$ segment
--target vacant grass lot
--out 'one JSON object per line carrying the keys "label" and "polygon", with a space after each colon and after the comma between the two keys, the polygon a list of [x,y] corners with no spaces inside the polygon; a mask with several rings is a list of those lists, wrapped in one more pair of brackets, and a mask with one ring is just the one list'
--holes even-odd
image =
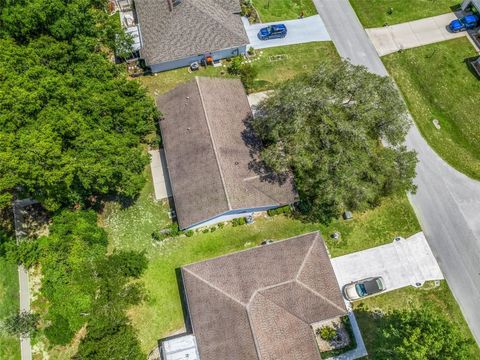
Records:
{"label": "vacant grass lot", "polygon": [[387,23],[391,25],[393,24],[416,20],[424,18],[443,14],[451,11],[451,7],[458,5],[461,1],[459,0],[349,0],[361,22],[367,28],[380,27]]}
{"label": "vacant grass lot", "polygon": [[[2,256],[0,256],[0,320],[1,320],[19,310],[18,276],[16,264],[8,261]],[[20,359],[20,346],[19,339],[16,337],[9,336],[0,331],[0,359],[6,359],[13,360]]]}
{"label": "vacant grass lot", "polygon": [[[258,75],[253,88],[248,90],[253,92],[271,89],[279,82],[292,78],[296,75],[312,70],[316,66],[323,61],[339,61],[338,55],[332,42],[313,42],[309,43],[265,49],[257,51],[257,55],[252,59],[252,64],[258,71]],[[211,66],[189,74],[188,68],[182,68],[147,76],[137,78],[147,89],[152,96],[155,96],[166,92],[172,89],[176,86],[189,80],[196,76],[210,76],[233,77],[227,73],[227,67],[213,67]],[[229,64],[225,60],[223,64]]]}
{"label": "vacant grass lot", "polygon": [[471,348],[471,359],[480,359],[480,349],[476,345],[467,324],[464,319],[459,307],[454,298],[446,282],[442,280],[440,286],[435,288],[432,283],[426,283],[423,288],[417,289],[410,287],[404,288],[366,299],[360,302],[354,303],[354,309],[367,349],[372,359],[375,359],[375,350],[383,347],[387,340],[384,338],[377,336],[377,330],[382,328],[384,324],[381,317],[375,315],[372,311],[381,311],[385,313],[395,309],[407,309],[425,307],[444,316],[460,329],[462,333],[473,341]]}
{"label": "vacant grass lot", "polygon": [[[149,266],[143,277],[148,294],[148,301],[131,309],[130,316],[139,333],[144,351],[148,352],[154,347],[158,339],[180,330],[183,326],[183,317],[176,274],[176,270],[183,265],[254,246],[266,239],[282,239],[308,232],[319,230],[324,234],[331,253],[335,256],[390,242],[397,235],[408,236],[420,230],[414,214],[405,196],[388,199],[377,209],[354,215],[354,220],[347,222],[340,220],[335,221],[327,227],[319,224],[307,223],[283,216],[270,217],[258,219],[254,224],[235,227],[228,225],[211,233],[198,232],[192,237],[181,237],[165,241],[159,244],[152,241],[151,233],[167,226],[170,222],[166,203],[159,203],[154,200],[152,184],[150,180],[135,203],[131,206],[123,209],[117,205],[107,204],[100,220],[107,230],[109,234],[111,248],[144,250],[150,261]],[[327,236],[336,230],[341,231],[342,239],[337,244]]]}
{"label": "vacant grass lot", "polygon": [[[451,165],[472,178],[480,179],[480,124],[478,112],[478,104],[480,103],[479,80],[470,72],[465,60],[476,55],[474,48],[466,38],[461,38],[409,50],[386,56],[382,58],[389,72],[395,79],[422,134],[434,150]],[[432,123],[432,119],[438,119],[442,128],[438,131]]]}
{"label": "vacant grass lot", "polygon": [[274,22],[299,18],[303,12],[304,17],[315,15],[318,14],[312,0],[253,0],[253,4],[259,14],[261,22]]}

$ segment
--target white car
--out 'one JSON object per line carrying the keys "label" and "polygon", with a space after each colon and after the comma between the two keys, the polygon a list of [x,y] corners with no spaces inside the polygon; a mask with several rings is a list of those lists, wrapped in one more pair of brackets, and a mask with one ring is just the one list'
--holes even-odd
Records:
{"label": "white car", "polygon": [[356,281],[351,283],[344,286],[343,291],[344,296],[347,300],[352,301],[367,297],[381,292],[385,291],[386,288],[385,283],[382,277],[373,277],[365,279]]}

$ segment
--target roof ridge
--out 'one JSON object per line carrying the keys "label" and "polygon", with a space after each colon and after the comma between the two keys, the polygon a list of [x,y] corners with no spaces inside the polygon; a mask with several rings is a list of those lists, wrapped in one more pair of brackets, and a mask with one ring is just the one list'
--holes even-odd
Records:
{"label": "roof ridge", "polygon": [[228,195],[224,177],[222,169],[220,165],[219,156],[214,138],[213,137],[212,131],[209,120],[205,105],[204,99],[198,76],[195,76],[195,80],[199,94],[202,108],[206,122],[214,154],[219,171],[223,189],[225,197],[227,204],[228,210],[233,210]]}
{"label": "roof ridge", "polygon": [[[259,296],[260,295],[270,302],[281,308],[291,315],[299,320],[304,323],[308,325],[310,324],[305,321],[298,316],[282,305],[278,303],[271,298],[267,296],[265,295],[267,294],[260,294],[259,292]],[[293,281],[291,282],[296,282],[294,281]]]}
{"label": "roof ridge", "polygon": [[247,307],[247,305],[226,292],[213,284],[199,276],[199,275],[184,267],[185,268],[181,268],[188,273],[196,278],[223,295],[245,308]]}
{"label": "roof ridge", "polygon": [[341,310],[343,313],[345,310],[329,299],[325,297],[316,291],[312,289],[308,286],[299,280],[297,278],[296,283],[297,283],[301,286],[315,295],[321,298],[327,302],[332,305],[339,310]]}
{"label": "roof ridge", "polygon": [[317,233],[310,246],[306,254],[298,271],[294,279],[296,280],[294,281],[298,280],[299,277],[303,269],[304,268],[309,256],[310,255],[315,244],[318,238],[318,234],[320,233]]}

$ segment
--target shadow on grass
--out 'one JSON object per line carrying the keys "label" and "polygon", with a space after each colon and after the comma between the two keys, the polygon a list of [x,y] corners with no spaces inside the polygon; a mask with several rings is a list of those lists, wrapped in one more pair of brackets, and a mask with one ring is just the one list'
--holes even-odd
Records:
{"label": "shadow on grass", "polygon": [[480,75],[474,68],[473,62],[479,59],[478,55],[473,57],[471,57],[464,59],[464,63],[465,63],[469,71],[474,75],[477,80],[480,80]]}

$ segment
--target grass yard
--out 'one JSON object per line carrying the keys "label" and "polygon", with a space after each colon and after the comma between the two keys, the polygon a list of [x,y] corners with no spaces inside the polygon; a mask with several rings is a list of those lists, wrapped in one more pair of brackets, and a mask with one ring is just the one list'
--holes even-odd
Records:
{"label": "grass yard", "polygon": [[[158,339],[180,330],[183,326],[183,317],[175,269],[183,265],[254,246],[266,239],[282,239],[308,232],[319,230],[324,234],[331,253],[335,256],[390,242],[397,235],[408,236],[420,230],[414,214],[405,196],[388,199],[377,209],[354,215],[354,220],[347,222],[341,220],[335,221],[327,227],[319,224],[307,223],[283,216],[270,217],[258,219],[254,224],[235,227],[229,225],[210,233],[197,232],[193,237],[181,237],[165,241],[159,244],[152,241],[151,233],[167,226],[170,222],[166,203],[159,203],[154,200],[152,183],[150,178],[139,198],[132,206],[124,209],[112,204],[106,206],[100,220],[109,233],[111,251],[115,248],[144,250],[150,261],[149,266],[143,277],[148,294],[148,300],[142,304],[131,309],[129,314],[138,332],[144,352],[149,352],[155,345]],[[336,230],[341,231],[342,240],[336,244],[327,236]]]}
{"label": "grass yard", "polygon": [[[0,278],[0,320],[19,310],[18,275],[16,264],[8,261],[2,256],[0,256],[0,274],[3,274]],[[4,359],[13,360],[20,359],[20,346],[19,339],[16,337],[9,336],[0,331],[0,359]]]}
{"label": "grass yard", "polygon": [[260,17],[260,21],[264,23],[269,22],[274,22],[286,20],[297,19],[300,17],[303,11],[304,17],[315,15],[318,14],[312,0],[251,0]]}
{"label": "grass yard", "polygon": [[452,11],[452,7],[458,6],[461,0],[349,0],[361,22],[366,28],[381,27],[386,23],[391,25],[443,14]]}
{"label": "grass yard", "polygon": [[[407,50],[386,56],[382,58],[390,74],[394,77],[421,132],[430,145],[441,157],[458,170],[475,179],[480,179],[480,125],[477,107],[480,102],[479,81],[468,68],[465,59],[477,56],[476,52],[466,37],[435,44]],[[442,129],[437,130],[431,121],[437,118]]]}
{"label": "grass yard", "polygon": [[[316,66],[323,61],[339,61],[339,57],[332,42],[314,42],[310,43],[265,49],[257,51],[257,55],[252,58],[252,64],[258,71],[258,75],[253,88],[248,90],[251,92],[273,89],[275,85],[282,81],[292,78],[297,75],[312,70]],[[176,86],[198,76],[233,77],[227,73],[227,67],[213,67],[211,66],[189,74],[188,68],[182,68],[138,78],[152,96],[156,96],[172,89]],[[224,61],[223,64],[228,64],[228,61]]]}
{"label": "grass yard", "polygon": [[[354,309],[370,358],[375,359],[375,349],[381,349],[387,339],[377,336],[376,329],[381,329],[384,324],[381,317],[375,315],[372,311],[376,311],[380,310],[385,313],[395,309],[404,309],[417,308],[425,306],[449,319],[454,325],[458,327],[465,336],[473,340],[473,337],[465,321],[458,305],[445,281],[442,280],[439,287],[433,287],[433,283],[426,283],[423,288],[417,289],[411,287],[407,287],[363,300],[364,301],[354,303]],[[480,350],[473,341],[471,348],[471,359],[480,359]]]}

